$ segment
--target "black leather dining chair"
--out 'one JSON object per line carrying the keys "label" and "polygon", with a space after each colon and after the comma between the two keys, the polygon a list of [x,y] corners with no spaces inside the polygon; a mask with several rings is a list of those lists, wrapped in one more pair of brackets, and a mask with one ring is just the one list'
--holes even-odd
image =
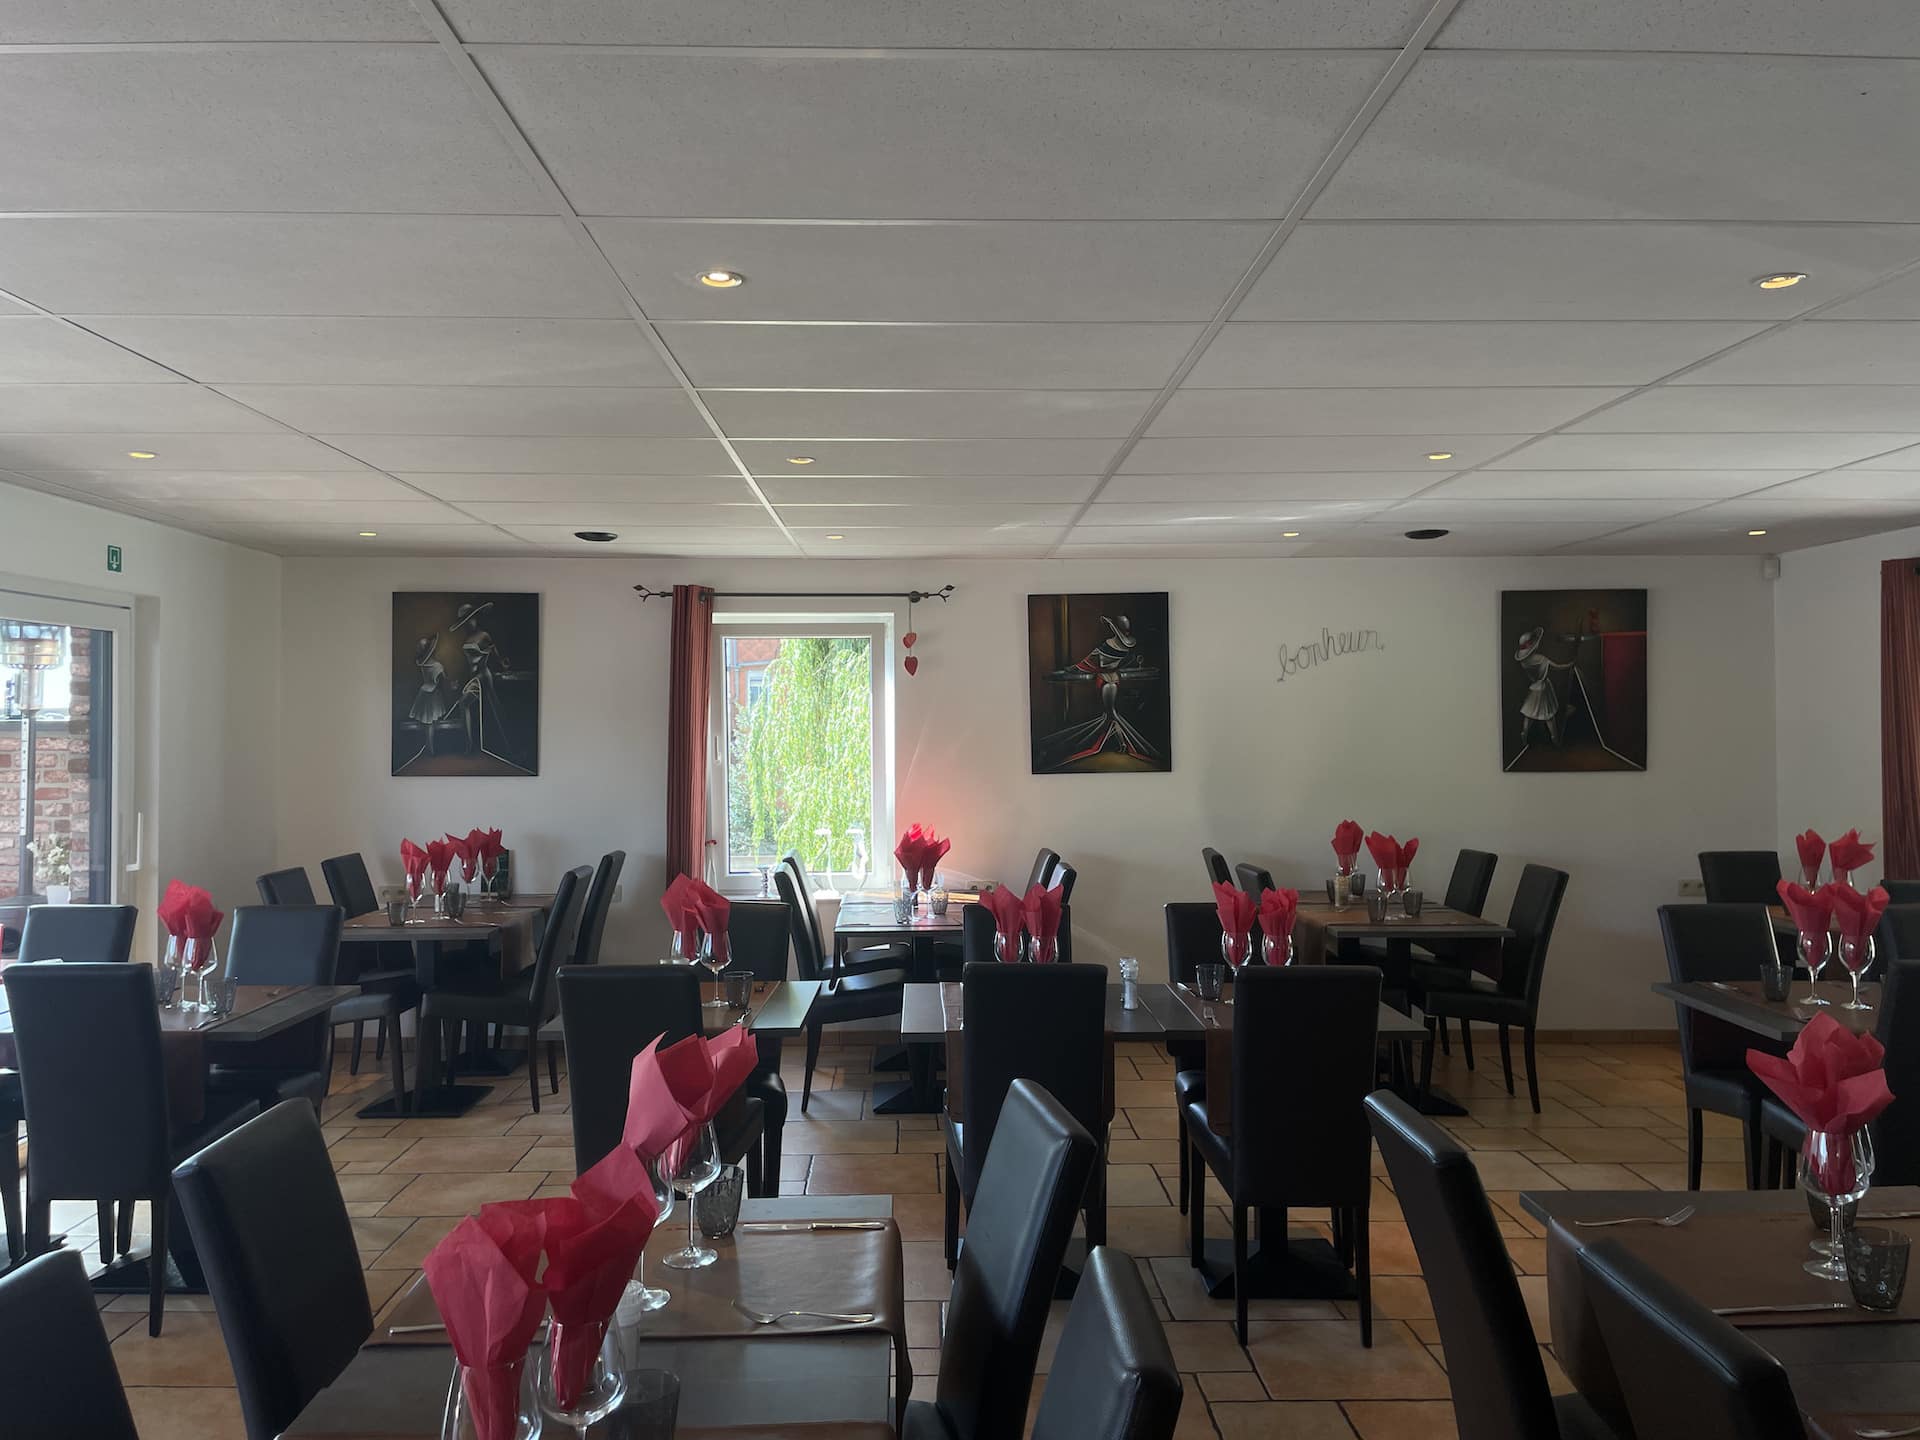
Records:
{"label": "black leather dining chair", "polygon": [[1430,1040],[1424,1049],[1422,1089],[1430,1089],[1435,1030],[1449,1019],[1472,1020],[1497,1025],[1508,1094],[1515,1093],[1509,1029],[1521,1028],[1530,1100],[1534,1113],[1540,1113],[1535,1043],[1539,1003],[1549,946],[1569,878],[1567,873],[1531,863],[1524,867],[1508,916],[1507,927],[1512,933],[1502,944],[1500,977],[1495,981],[1439,963],[1415,963],[1412,976],[1421,993],[1420,1006],[1426,1014]]}
{"label": "black leather dining chair", "polygon": [[[1355,1268],[1362,1345],[1372,1344],[1369,1228],[1371,1151],[1362,1104],[1375,1080],[1381,976],[1375,967],[1325,965],[1294,967],[1244,966],[1234,983],[1230,1136],[1222,1137],[1209,1124],[1211,1096],[1188,1102],[1186,1107],[1191,1261],[1199,1266],[1204,1242],[1204,1183],[1209,1170],[1226,1190],[1232,1211],[1236,1336],[1246,1346],[1248,1215],[1249,1208],[1325,1207],[1333,1212],[1341,1259]],[[1286,1243],[1265,1235],[1262,1243]]]}
{"label": "black leather dining chair", "polygon": [[85,1267],[78,1251],[58,1250],[21,1264],[0,1277],[0,1395],[5,1395],[4,1433],[13,1440],[139,1440],[137,1432]]}
{"label": "black leather dining chair", "polygon": [[1209,883],[1227,885],[1233,883],[1232,868],[1221,852],[1211,847],[1203,847],[1201,852]]}
{"label": "black leather dining chair", "polygon": [[[1704,1142],[1704,1111],[1725,1115],[1741,1121],[1748,1189],[1760,1187],[1763,1142],[1759,1107],[1766,1088],[1746,1065],[1746,1052],[1759,1043],[1750,1032],[1684,1005],[1675,1004],[1687,1113],[1687,1189],[1700,1189]],[[1658,912],[1670,976],[1673,983],[1747,981],[1758,977],[1763,962],[1774,955],[1774,932],[1766,909],[1754,903],[1713,903],[1660,906]]]}
{"label": "black leather dining chair", "polygon": [[1888,892],[1890,904],[1895,906],[1912,905],[1920,905],[1920,880],[1902,880],[1882,879],[1880,885]]}
{"label": "black leather dining chair", "polygon": [[[112,963],[70,963],[58,965],[13,965],[4,972],[32,1150],[28,1167],[26,1207],[28,1253],[48,1248],[52,1202],[65,1199],[128,1204],[152,1201],[149,1332],[158,1336],[163,1317],[173,1163],[258,1112],[256,1101],[209,1091],[201,1120],[176,1127],[171,1121],[152,973],[146,967]],[[102,1249],[111,1244],[113,1228],[102,1213]]]}
{"label": "black leather dining chair", "polygon": [[1045,885],[1047,889],[1059,892],[1063,907],[1070,902],[1072,893],[1077,879],[1077,868],[1062,860],[1056,866]]}
{"label": "black leather dining chair", "polygon": [[[980,904],[970,903],[961,908],[962,938],[960,964],[994,962],[1000,960],[993,947],[997,931],[992,913]],[[1056,938],[1055,960],[1062,963],[1071,963],[1073,958],[1071,903],[1062,903],[1059,928]],[[960,971],[942,972],[941,979],[959,980]]]}
{"label": "black leather dining chair", "polygon": [[1271,870],[1248,862],[1241,862],[1234,867],[1235,880],[1239,888],[1257,906],[1262,895],[1267,891],[1277,888]]}
{"label": "black leather dining chair", "polygon": [[1162,1323],[1133,1257],[1106,1245],[1091,1250],[1049,1371],[1030,1440],[1173,1440],[1184,1391]]}
{"label": "black leather dining chair", "polygon": [[[964,1060],[962,1081],[964,1121],[943,1113],[947,1162],[943,1194],[946,1263],[953,1269],[960,1251],[959,1224],[963,1202],[970,1215],[1006,1097],[1014,1081],[1025,1080],[1048,1092],[1098,1144],[1103,1157],[1106,1149],[1106,967],[1076,964],[1025,965],[975,962],[965,966],[962,979],[965,1025],[961,1039]],[[1104,1244],[1106,1228],[1104,1163],[1099,1163],[1084,1200],[1088,1245]]]}
{"label": "black leather dining chair", "polygon": [[[777,900],[733,901],[729,923],[729,973],[742,970],[752,974],[757,981],[783,981],[788,978],[791,916],[786,902]],[[780,1071],[783,1043],[779,1037],[761,1036],[756,1038],[758,1062],[744,1089],[748,1095],[761,1101],[764,1125],[761,1143],[762,1171],[769,1195],[777,1193],[782,1160],[783,1127],[788,1111],[787,1092]]]}
{"label": "black leather dining chair", "polygon": [[[1463,848],[1457,854],[1443,899],[1445,909],[1476,916],[1483,916],[1499,857],[1493,853]],[[1465,970],[1460,943],[1434,937],[1412,947],[1415,958],[1451,965],[1460,970]],[[1474,1066],[1470,1022],[1464,1018],[1459,1021],[1464,1057],[1469,1071]],[[1362,950],[1369,954],[1385,952],[1385,942],[1370,940],[1362,943]],[[1441,1025],[1438,1036],[1443,1054],[1451,1054],[1448,1030]]]}
{"label": "black leather dining chair", "polygon": [[70,962],[125,962],[130,958],[139,909],[131,905],[94,904],[70,905],[34,905],[27,909],[17,960],[22,963],[58,959]]}
{"label": "black leather dining chair", "polygon": [[[702,1031],[700,968],[686,965],[563,966],[557,977],[562,1026],[567,1049],[576,1171],[583,1173],[620,1143],[626,1119],[632,1061],[657,1037],[663,1049]],[[764,1107],[742,1087],[714,1119],[716,1138],[725,1163],[745,1163],[750,1194],[756,1197],[778,1192],[777,1176],[768,1181],[761,1164]]]}
{"label": "black leather dining chair", "polygon": [[1606,1348],[1608,1368],[1619,1385],[1635,1437],[1675,1436],[1693,1440],[1804,1440],[1807,1434],[1789,1377],[1780,1362],[1760,1345],[1613,1240],[1582,1247],[1577,1258],[1586,1296]]}
{"label": "black leather dining chair", "polygon": [[1758,850],[1699,851],[1698,861],[1707,903],[1739,903],[1769,905],[1778,903],[1777,888],[1783,876],[1777,852]]}
{"label": "black leather dining chair", "polygon": [[1446,1132],[1393,1092],[1381,1089],[1365,1099],[1367,1117],[1424,1274],[1444,1352],[1457,1432],[1481,1440],[1593,1440],[1613,1433],[1579,1395],[1553,1396],[1520,1287],[1496,1218],[1470,1154]]}
{"label": "black leather dining chair", "polygon": [[829,964],[823,950],[818,917],[804,891],[804,878],[784,862],[774,873],[777,890],[788,908],[796,970],[800,979],[825,981],[808,1017],[801,1112],[807,1109],[825,1025],[900,1014],[911,957],[899,950],[880,951],[881,959],[856,956]]}
{"label": "black leather dining chair", "polygon": [[[232,914],[226,976],[243,986],[331,986],[336,973],[343,915],[333,905],[264,905],[237,907]],[[331,1078],[331,1019],[320,1016],[263,1040],[241,1044],[222,1042],[216,1034],[207,1040],[210,1088],[246,1095],[267,1108],[286,1100],[303,1100],[318,1114]]]}
{"label": "black leather dining chair", "polygon": [[[342,941],[340,983],[360,985],[363,995],[342,1002],[334,1008],[333,1023],[352,1025],[349,1055],[349,1074],[358,1074],[366,1021],[376,1023],[375,1059],[384,1059],[389,1041],[393,1047],[393,1094],[405,1098],[400,1016],[418,1005],[420,989],[412,945],[395,941]],[[350,919],[382,909],[362,856],[354,853],[322,860],[322,876],[332,902]]]}
{"label": "black leather dining chair", "polygon": [[571,964],[590,965],[598,963],[603,939],[614,892],[627,857],[625,851],[615,850],[603,855],[593,873],[583,904]]}
{"label": "black leather dining chair", "polygon": [[205,1273],[232,1367],[249,1440],[271,1440],[289,1427],[315,1395],[338,1378],[373,1332],[373,1316],[353,1231],[317,1118],[304,1104],[285,1103],[268,1110],[191,1156],[173,1171],[175,1187]]}
{"label": "black leather dining chair", "polygon": [[934,1400],[908,1402],[901,1440],[1000,1440],[1023,1433],[1041,1341],[1058,1273],[1100,1147],[1060,1102],[1032,1082],[1016,1080],[1004,1098],[974,1200],[969,1229],[948,1299]]}
{"label": "black leather dining chair", "polygon": [[1029,874],[1023,894],[1037,884],[1046,887],[1051,881],[1055,871],[1061,862],[1060,854],[1049,847],[1042,846],[1037,852]]}
{"label": "black leather dining chair", "polygon": [[[1166,927],[1169,983],[1192,986],[1198,964],[1221,962],[1221,929],[1216,905],[1211,902],[1169,902],[1163,907]],[[1178,1203],[1180,1213],[1187,1214],[1189,1149],[1186,1138],[1186,1106],[1194,1100],[1205,1099],[1206,1081],[1204,1041],[1196,1040],[1168,1040],[1165,1045],[1174,1065],[1174,1094],[1179,1154]]]}
{"label": "black leather dining chair", "polygon": [[1884,978],[1885,968],[1891,961],[1905,959],[1920,960],[1920,903],[1895,903],[1889,904],[1883,913],[1875,935],[1876,954],[1874,968],[1867,973],[1873,978]]}
{"label": "black leather dining chair", "polygon": [[[579,904],[591,873],[584,866],[562,873],[533,962],[500,980],[458,988],[431,988],[420,1000],[420,1055],[417,1067],[417,1083],[423,1091],[432,1080],[442,1038],[448,1045],[447,1062],[450,1070],[460,1024],[492,1025],[526,1032],[529,1087],[532,1113],[541,1111],[537,1067],[538,1031],[557,1014],[559,1001],[551,980],[575,934]],[[549,1081],[552,1093],[558,1093],[558,1043],[549,1040],[546,1046]]]}
{"label": "black leather dining chair", "polygon": [[256,888],[262,905],[291,905],[311,906],[317,902],[308,874],[301,865],[265,873],[256,877]]}

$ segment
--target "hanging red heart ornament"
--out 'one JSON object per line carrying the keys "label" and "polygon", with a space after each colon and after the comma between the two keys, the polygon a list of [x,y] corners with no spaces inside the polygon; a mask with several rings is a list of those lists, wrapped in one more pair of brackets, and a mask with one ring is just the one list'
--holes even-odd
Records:
{"label": "hanging red heart ornament", "polygon": [[912,655],[908,655],[903,662],[905,669],[909,676],[917,674],[919,662],[918,657]]}
{"label": "hanging red heart ornament", "polygon": [[902,637],[903,646],[910,651],[917,642],[917,632],[909,630]]}

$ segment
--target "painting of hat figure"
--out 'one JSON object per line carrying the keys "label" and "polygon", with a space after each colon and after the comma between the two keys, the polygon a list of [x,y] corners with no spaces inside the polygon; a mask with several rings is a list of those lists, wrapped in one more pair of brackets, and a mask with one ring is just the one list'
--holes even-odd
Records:
{"label": "painting of hat figure", "polygon": [[1501,603],[1501,711],[1503,767],[1508,773],[1640,770],[1647,769],[1647,592],[1642,589],[1503,592]]}
{"label": "painting of hat figure", "polygon": [[392,775],[536,775],[538,771],[539,709],[539,594],[528,593],[393,592],[393,674]]}

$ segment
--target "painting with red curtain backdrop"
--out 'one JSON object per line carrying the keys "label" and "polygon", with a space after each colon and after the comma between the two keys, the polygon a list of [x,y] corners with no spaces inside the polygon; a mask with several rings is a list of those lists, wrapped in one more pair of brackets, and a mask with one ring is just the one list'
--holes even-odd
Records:
{"label": "painting with red curtain backdrop", "polygon": [[1648,660],[1647,591],[1643,589],[1503,591],[1499,634],[1500,718],[1504,770],[1512,773],[1642,771],[1648,766],[1647,672]]}

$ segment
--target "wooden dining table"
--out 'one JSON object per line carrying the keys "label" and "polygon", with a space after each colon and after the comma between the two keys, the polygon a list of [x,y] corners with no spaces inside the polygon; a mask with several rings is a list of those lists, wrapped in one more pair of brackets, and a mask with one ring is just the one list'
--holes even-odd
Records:
{"label": "wooden dining table", "polygon": [[[1813,1314],[1769,1314],[1728,1318],[1785,1367],[1812,1437],[1852,1440],[1857,1427],[1899,1429],[1920,1424],[1920,1277],[1911,1277],[1903,1305],[1893,1316],[1853,1309],[1846,1285],[1805,1274],[1809,1242],[1819,1236],[1800,1190],[1717,1192],[1575,1191],[1525,1192],[1519,1198],[1525,1211],[1548,1226],[1548,1302],[1555,1357],[1571,1381],[1602,1415],[1623,1415],[1620,1387],[1586,1293],[1577,1253],[1588,1244],[1614,1240],[1708,1308],[1846,1302],[1846,1308]],[[1859,1203],[1858,1224],[1890,1226],[1920,1237],[1920,1187],[1873,1188]],[[1669,1215],[1691,1205],[1695,1213],[1679,1226],[1582,1227],[1580,1221]]]}
{"label": "wooden dining table", "polygon": [[[819,981],[784,980],[755,982],[745,1010],[706,1004],[725,997],[722,983],[701,982],[703,1032],[711,1038],[736,1025],[743,1025],[758,1037],[787,1038],[802,1033],[813,1004],[825,984]],[[558,1015],[539,1029],[538,1040],[565,1044],[564,1019]]]}
{"label": "wooden dining table", "polygon": [[1767,1000],[1759,981],[1716,981],[1656,982],[1651,988],[1654,993],[1673,1000],[1677,1005],[1727,1023],[1778,1044],[1790,1044],[1815,1015],[1825,1013],[1855,1033],[1870,1033],[1879,1020],[1881,989],[1880,982],[1864,982],[1861,987],[1862,1000],[1871,1009],[1849,1010],[1842,1004],[1852,993],[1851,981],[1814,987],[1829,1004],[1817,1007],[1806,1004],[1810,983],[1800,978],[1792,983],[1786,1001]]}

